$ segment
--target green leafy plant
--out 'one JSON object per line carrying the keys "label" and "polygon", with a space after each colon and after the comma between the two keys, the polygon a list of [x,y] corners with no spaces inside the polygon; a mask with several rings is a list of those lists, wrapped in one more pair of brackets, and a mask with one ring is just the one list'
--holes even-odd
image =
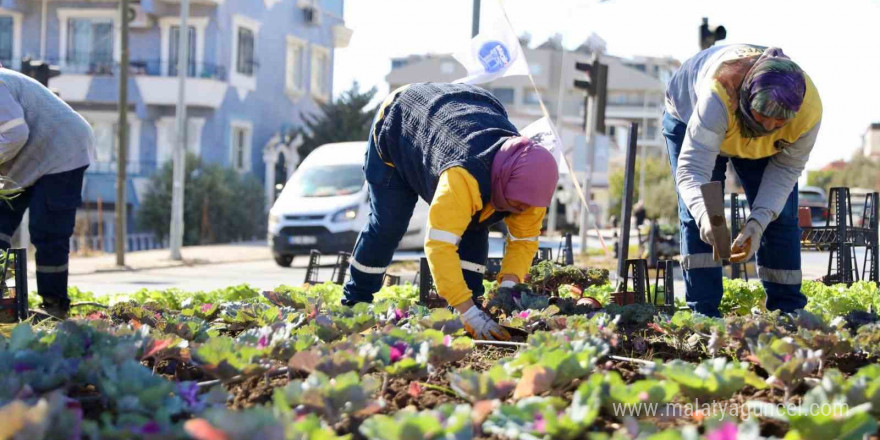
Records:
{"label": "green leafy plant", "polygon": [[473,403],[480,401],[487,400],[504,399],[513,391],[516,386],[516,382],[502,366],[495,366],[487,371],[480,373],[467,369],[458,370],[450,373],[448,377],[451,389],[461,397]]}
{"label": "green leafy plant", "polygon": [[423,439],[428,440],[451,439],[467,439],[472,438],[474,431],[470,405],[452,405],[446,404],[432,410],[418,411],[406,410],[399,411],[392,416],[382,415],[375,415],[364,421],[360,428],[360,433],[370,440],[402,440]]}
{"label": "green leafy plant", "polygon": [[688,398],[705,402],[730,398],[735,393],[747,385],[760,389],[766,388],[766,384],[753,372],[749,370],[747,363],[732,362],[724,358],[709,359],[697,365],[678,360],[672,360],[661,366],[653,373],[657,376],[673,382],[678,385],[683,395]]}
{"label": "green leafy plant", "polygon": [[357,373],[351,372],[340,375],[332,379],[320,372],[314,372],[305,380],[294,380],[285,387],[275,390],[273,396],[273,405],[281,413],[292,410],[314,412],[333,423],[337,422],[343,415],[352,415],[365,416],[376,412],[382,408],[382,401],[371,400],[371,395],[378,390],[380,384],[371,377],[361,378]]}

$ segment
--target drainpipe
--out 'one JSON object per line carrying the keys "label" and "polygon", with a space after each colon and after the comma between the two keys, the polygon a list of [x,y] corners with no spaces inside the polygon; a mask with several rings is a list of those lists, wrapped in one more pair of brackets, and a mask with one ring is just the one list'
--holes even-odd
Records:
{"label": "drainpipe", "polygon": [[48,6],[48,0],[42,0],[41,30],[40,47],[40,59],[46,61],[47,39],[47,28]]}

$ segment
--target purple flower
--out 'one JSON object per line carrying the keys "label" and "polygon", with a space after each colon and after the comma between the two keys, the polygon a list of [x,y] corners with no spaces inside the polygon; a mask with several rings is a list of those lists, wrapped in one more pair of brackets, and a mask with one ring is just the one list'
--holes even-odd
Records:
{"label": "purple flower", "polygon": [[213,305],[208,303],[204,304],[200,307],[201,314],[202,313],[208,313],[213,307]]}
{"label": "purple flower", "polygon": [[708,440],[737,440],[738,430],[737,425],[734,423],[729,421],[722,424],[721,427],[708,434],[707,437]]}
{"label": "purple flower", "polygon": [[408,315],[409,314],[405,311],[401,309],[398,308],[394,310],[395,320],[398,321],[407,317]]}
{"label": "purple flower", "polygon": [[409,348],[407,344],[401,341],[400,341],[393,344],[390,348],[390,359],[391,363],[395,363],[403,358],[407,349]]}
{"label": "purple flower", "polygon": [[198,383],[189,381],[187,382],[182,382],[178,384],[177,394],[180,398],[184,400],[188,406],[194,407],[198,406],[200,402],[198,398],[199,390]]}
{"label": "purple flower", "polygon": [[546,432],[546,428],[547,422],[541,413],[535,415],[535,419],[534,426],[535,431],[542,434]]}
{"label": "purple flower", "polygon": [[524,310],[526,311],[522,311],[517,315],[521,318],[526,319],[530,316],[530,311],[528,310]]}
{"label": "purple flower", "polygon": [[269,345],[269,341],[268,336],[264,335],[259,338],[257,345],[258,348],[261,349],[265,348]]}
{"label": "purple flower", "polygon": [[450,335],[445,335],[443,339],[443,345],[448,347],[451,346],[452,342],[452,339]]}
{"label": "purple flower", "polygon": [[139,428],[133,429],[132,430],[133,433],[143,435],[158,434],[162,431],[161,427],[157,422],[153,421],[149,421]]}
{"label": "purple flower", "polygon": [[22,373],[27,371],[31,371],[35,369],[34,367],[25,363],[16,363],[13,365],[13,369],[15,373]]}

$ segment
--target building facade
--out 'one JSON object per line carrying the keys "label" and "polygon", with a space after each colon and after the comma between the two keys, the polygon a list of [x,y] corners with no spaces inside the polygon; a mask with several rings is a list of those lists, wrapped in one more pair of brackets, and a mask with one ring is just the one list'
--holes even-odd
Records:
{"label": "building facade", "polygon": [[[635,61],[601,54],[601,62],[609,66],[606,118],[607,134],[612,141],[596,151],[596,160],[593,172],[592,196],[601,210],[597,219],[600,223],[607,217],[609,164],[622,163],[627,130],[620,128],[638,121],[640,128],[638,146],[653,155],[660,155],[666,147],[660,132],[666,84],[662,79],[670,69],[674,71],[680,63],[671,59],[650,58],[659,69],[633,67],[627,64]],[[523,48],[533,77],[548,112],[555,122],[578,179],[582,181],[586,160],[584,133],[585,93],[574,87],[574,80],[579,73],[575,68],[575,62],[591,62],[592,54],[585,50],[563,51],[553,40],[533,48]],[[428,81],[449,82],[466,76],[466,70],[449,55],[415,55],[392,60],[392,69],[386,78],[391,90],[408,83]],[[512,122],[521,129],[543,116],[538,97],[530,79],[525,76],[503,78],[481,85],[493,93],[505,106]],[[556,193],[563,204],[567,204],[566,215],[568,222],[574,222],[577,217],[576,195],[567,187]],[[580,48],[593,47],[586,43]]]}
{"label": "building facade", "polygon": [[880,160],[880,122],[873,122],[868,128],[863,136],[863,154],[864,156],[874,160]]}
{"label": "building facade", "polygon": [[[275,180],[283,181],[297,163],[295,140],[286,135],[301,123],[301,115],[315,112],[318,103],[331,99],[334,48],[347,45],[352,32],[343,25],[343,0],[192,0],[186,35],[189,47],[185,87],[187,108],[186,139],[187,149],[201,158],[202,162],[221,164],[265,180],[267,203],[273,201]],[[103,229],[112,236],[117,147],[118,109],[118,79],[121,44],[119,1],[1,0],[0,5],[0,63],[16,70],[23,57],[46,60],[60,67],[62,74],[50,81],[50,87],[92,124],[97,140],[96,162],[88,169],[84,192],[84,205],[88,211],[103,205]],[[136,211],[150,177],[169,161],[177,138],[175,119],[178,90],[178,47],[180,36],[180,0],[132,0],[130,19],[129,144],[127,169],[129,177],[128,205],[130,214]]]}

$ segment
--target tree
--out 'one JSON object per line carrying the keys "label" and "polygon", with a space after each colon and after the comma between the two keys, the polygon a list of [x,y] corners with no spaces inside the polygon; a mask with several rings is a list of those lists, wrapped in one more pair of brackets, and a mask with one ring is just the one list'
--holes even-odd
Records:
{"label": "tree", "polygon": [[316,115],[303,115],[305,126],[300,131],[303,137],[303,144],[297,149],[302,160],[316,148],[327,143],[366,140],[369,136],[373,119],[376,111],[375,107],[368,107],[377,92],[375,87],[362,93],[358,83],[354,82],[351,88],[340,96],[335,101],[320,104],[320,113]]}
{"label": "tree", "polygon": [[[266,219],[264,212],[265,199],[262,186],[253,175],[243,175],[232,169],[215,164],[202,164],[199,158],[190,154],[186,161],[184,221],[184,245],[220,243],[251,239],[265,235]],[[169,161],[153,177],[138,214],[137,220],[140,227],[156,234],[160,239],[168,236],[171,210],[172,166]]]}
{"label": "tree", "polygon": [[[647,217],[651,219],[665,219],[673,221],[678,218],[677,197],[673,177],[671,173],[668,161],[661,157],[650,157],[646,159],[645,193],[644,197],[640,197],[638,185],[642,168],[639,159],[636,163],[634,181],[635,185],[633,201],[644,200]],[[618,169],[610,173],[609,180],[609,190],[610,197],[609,215],[620,215],[624,182],[624,173],[622,169]]]}
{"label": "tree", "polygon": [[808,185],[821,187],[827,191],[833,187],[865,188],[880,191],[880,162],[876,162],[860,154],[857,154],[841,169],[818,171],[812,171],[808,173]]}

